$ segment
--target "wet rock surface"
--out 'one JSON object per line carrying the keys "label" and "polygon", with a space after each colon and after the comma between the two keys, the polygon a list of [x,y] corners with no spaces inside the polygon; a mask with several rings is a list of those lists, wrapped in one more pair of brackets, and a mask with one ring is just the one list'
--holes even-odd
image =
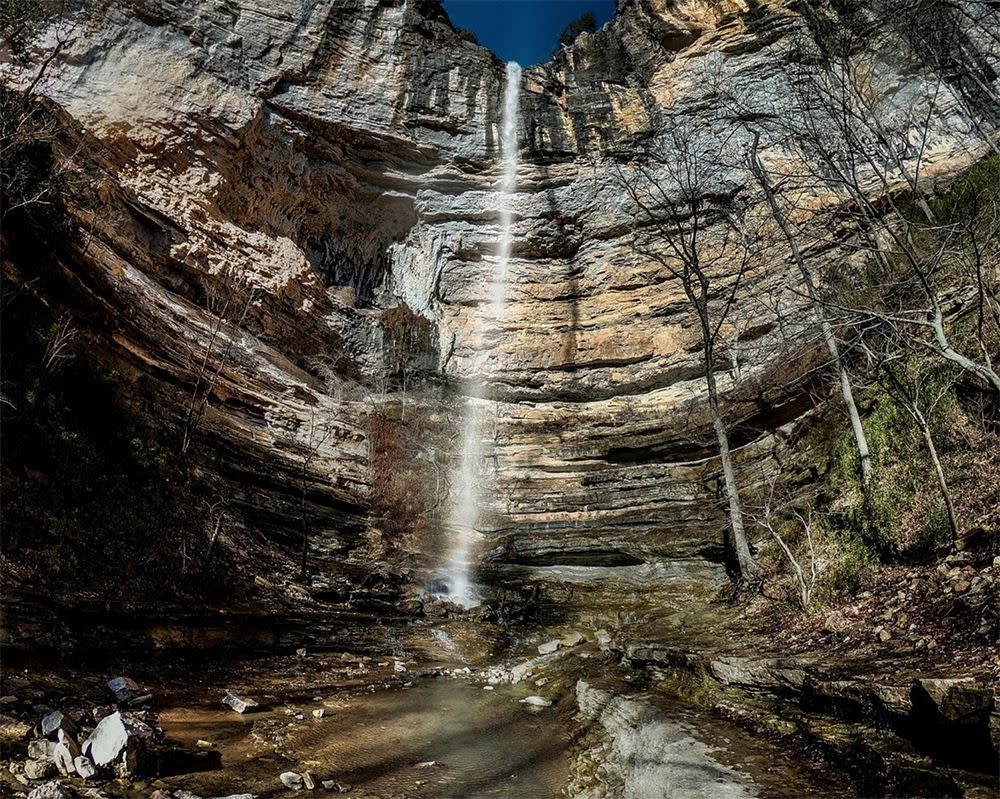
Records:
{"label": "wet rock surface", "polygon": [[677,797],[733,799],[745,799],[757,794],[755,787],[747,777],[715,760],[711,755],[712,749],[691,736],[683,726],[640,699],[623,697],[597,688],[582,680],[576,684],[576,699],[582,718],[599,726],[604,740],[590,756],[604,768],[595,771],[595,786],[583,788],[577,796],[619,795],[647,799],[658,797]]}

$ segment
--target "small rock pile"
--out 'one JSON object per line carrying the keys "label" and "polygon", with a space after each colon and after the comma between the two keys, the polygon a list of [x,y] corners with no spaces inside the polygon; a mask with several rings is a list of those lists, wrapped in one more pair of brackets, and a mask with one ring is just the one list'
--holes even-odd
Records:
{"label": "small rock pile", "polygon": [[[107,685],[114,704],[60,709],[47,708],[35,725],[6,715],[0,717],[0,735],[11,748],[18,749],[27,739],[24,760],[11,758],[7,769],[17,782],[30,789],[29,799],[61,799],[66,795],[60,779],[72,778],[84,781],[116,777],[127,779],[141,773],[148,764],[151,748],[163,738],[147,708],[153,696],[142,691],[136,683],[127,677],[115,677]],[[20,701],[15,697],[3,697],[4,709],[13,709]],[[33,711],[24,710],[22,716]]]}
{"label": "small rock pile", "polygon": [[315,790],[319,784],[324,790],[334,793],[343,793],[350,790],[350,786],[339,783],[334,780],[325,780],[319,781],[311,771],[306,770],[302,772],[288,771],[279,775],[279,779],[283,786],[292,790]]}

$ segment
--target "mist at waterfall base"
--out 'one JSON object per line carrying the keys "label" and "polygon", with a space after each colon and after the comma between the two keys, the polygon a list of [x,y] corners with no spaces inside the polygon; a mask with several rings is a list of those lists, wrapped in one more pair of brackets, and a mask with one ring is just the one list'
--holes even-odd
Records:
{"label": "mist at waterfall base", "polygon": [[[489,479],[489,466],[482,447],[484,429],[494,413],[494,405],[490,400],[486,374],[474,375],[463,413],[461,454],[455,479],[457,489],[453,495],[447,528],[450,537],[450,554],[441,574],[442,590],[450,601],[467,608],[478,604],[479,598],[472,580],[473,560],[477,543],[481,537],[477,530]],[[497,197],[499,204],[499,232],[495,260],[489,280],[489,302],[486,313],[476,314],[478,333],[484,338],[500,329],[506,314],[508,270],[512,246],[513,207],[518,161],[518,110],[521,68],[515,61],[506,65],[506,83],[501,125],[501,178]]]}

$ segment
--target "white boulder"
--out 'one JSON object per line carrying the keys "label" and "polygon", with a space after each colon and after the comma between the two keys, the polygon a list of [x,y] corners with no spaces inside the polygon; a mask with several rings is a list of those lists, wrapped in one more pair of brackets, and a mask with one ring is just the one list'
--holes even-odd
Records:
{"label": "white boulder", "polygon": [[288,771],[279,775],[280,780],[285,787],[295,790],[300,790],[303,786],[303,777],[296,772]]}
{"label": "white boulder", "polygon": [[123,714],[119,711],[106,717],[101,721],[83,744],[83,753],[98,767],[110,764],[120,759],[126,764],[129,769],[134,768],[143,748],[143,741],[153,735],[153,729],[140,720]]}
{"label": "white boulder", "polygon": [[255,709],[260,705],[253,699],[246,697],[241,697],[227,690],[227,694],[223,697],[222,702],[235,711],[242,714]]}
{"label": "white boulder", "polygon": [[74,765],[77,775],[84,780],[90,779],[96,775],[96,768],[89,758],[80,754],[74,760]]}

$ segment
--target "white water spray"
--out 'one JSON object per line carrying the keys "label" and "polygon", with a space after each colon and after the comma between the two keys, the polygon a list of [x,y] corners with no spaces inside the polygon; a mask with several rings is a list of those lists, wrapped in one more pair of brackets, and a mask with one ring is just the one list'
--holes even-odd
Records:
{"label": "white water spray", "polygon": [[[478,598],[471,577],[473,555],[480,536],[477,531],[483,502],[483,487],[488,470],[482,447],[485,407],[489,405],[486,384],[487,374],[475,379],[464,413],[461,458],[449,524],[453,542],[449,559],[444,568],[443,578],[448,587],[448,599],[467,607],[477,604]],[[500,232],[496,253],[496,266],[490,280],[489,293],[489,315],[480,321],[481,333],[500,329],[506,313],[507,291],[507,275],[512,246],[513,198],[518,162],[518,119],[521,66],[511,61],[506,68],[506,84],[501,124],[502,175],[499,187],[499,220]]]}

